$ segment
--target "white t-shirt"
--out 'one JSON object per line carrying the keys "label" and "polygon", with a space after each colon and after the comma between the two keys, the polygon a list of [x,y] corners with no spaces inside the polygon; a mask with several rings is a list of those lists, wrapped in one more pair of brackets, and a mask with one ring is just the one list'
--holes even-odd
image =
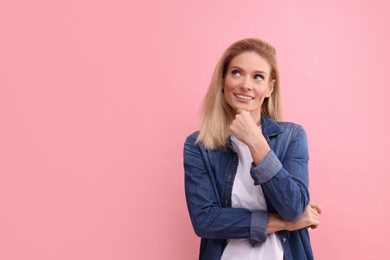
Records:
{"label": "white t-shirt", "polygon": [[[254,181],[250,175],[251,164],[253,160],[250,152],[248,146],[232,136],[233,147],[239,158],[239,162],[232,190],[232,207],[237,208],[244,208],[250,210],[267,210],[266,204],[262,189],[260,185],[254,185]],[[276,234],[269,234],[266,241],[262,244],[253,247],[249,239],[230,239],[222,255],[221,260],[272,260],[283,260],[284,255],[282,246],[280,241]]]}

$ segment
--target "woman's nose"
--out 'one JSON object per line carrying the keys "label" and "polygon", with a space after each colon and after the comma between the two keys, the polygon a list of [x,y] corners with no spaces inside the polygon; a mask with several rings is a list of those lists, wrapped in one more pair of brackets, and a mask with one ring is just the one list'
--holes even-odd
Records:
{"label": "woman's nose", "polygon": [[247,90],[251,90],[253,87],[251,80],[249,77],[245,77],[242,82],[240,87],[242,88],[240,89]]}

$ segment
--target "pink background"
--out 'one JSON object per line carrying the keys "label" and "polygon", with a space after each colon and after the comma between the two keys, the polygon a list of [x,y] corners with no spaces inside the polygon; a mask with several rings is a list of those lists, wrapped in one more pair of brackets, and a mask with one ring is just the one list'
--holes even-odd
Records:
{"label": "pink background", "polygon": [[284,119],[302,124],[308,132],[310,148],[310,173],[312,198],[323,205],[322,224],[318,230],[310,231],[316,259],[384,259],[387,255],[390,211],[387,204],[390,194],[389,137],[390,127],[388,113],[390,109],[389,67],[390,53],[389,27],[390,22],[389,5],[384,1],[213,1],[164,1],[74,0],[0,1],[0,260],[48,259],[162,259],[197,259],[198,241],[191,227],[184,198],[182,156],[182,147],[186,136],[197,129],[197,115],[215,64],[226,47],[235,40],[251,36],[265,38],[277,48],[282,79]]}

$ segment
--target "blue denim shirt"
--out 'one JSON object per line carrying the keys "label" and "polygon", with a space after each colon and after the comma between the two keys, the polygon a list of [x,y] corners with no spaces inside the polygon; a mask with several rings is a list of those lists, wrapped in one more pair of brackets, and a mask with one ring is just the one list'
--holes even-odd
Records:
{"label": "blue denim shirt", "polygon": [[[309,202],[308,181],[308,150],[306,133],[302,127],[293,123],[277,122],[263,115],[262,120],[262,132],[271,149],[264,159],[257,165],[253,164],[250,172],[255,185],[261,185],[267,203],[268,211],[252,211],[242,208],[231,208],[231,197],[233,184],[238,165],[238,157],[232,146],[231,140],[229,137],[227,149],[206,150],[201,142],[196,143],[198,132],[191,134],[186,140],[184,147],[185,188],[187,204],[192,224],[196,234],[201,238],[200,252],[199,259],[206,260],[219,260],[226,245],[227,239],[248,238],[255,247],[267,240],[267,229],[269,213],[278,213],[285,221],[294,221],[302,215]],[[298,260],[313,259],[309,236],[307,228],[295,231],[280,231],[276,234],[281,240],[286,260],[294,259]]]}

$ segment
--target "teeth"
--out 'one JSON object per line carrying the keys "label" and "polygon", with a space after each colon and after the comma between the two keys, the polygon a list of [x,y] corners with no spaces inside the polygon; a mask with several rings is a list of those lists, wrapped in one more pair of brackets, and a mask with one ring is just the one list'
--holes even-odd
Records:
{"label": "teeth", "polygon": [[242,99],[248,100],[252,100],[253,98],[252,97],[244,96],[245,95],[240,95],[236,94],[236,96]]}

